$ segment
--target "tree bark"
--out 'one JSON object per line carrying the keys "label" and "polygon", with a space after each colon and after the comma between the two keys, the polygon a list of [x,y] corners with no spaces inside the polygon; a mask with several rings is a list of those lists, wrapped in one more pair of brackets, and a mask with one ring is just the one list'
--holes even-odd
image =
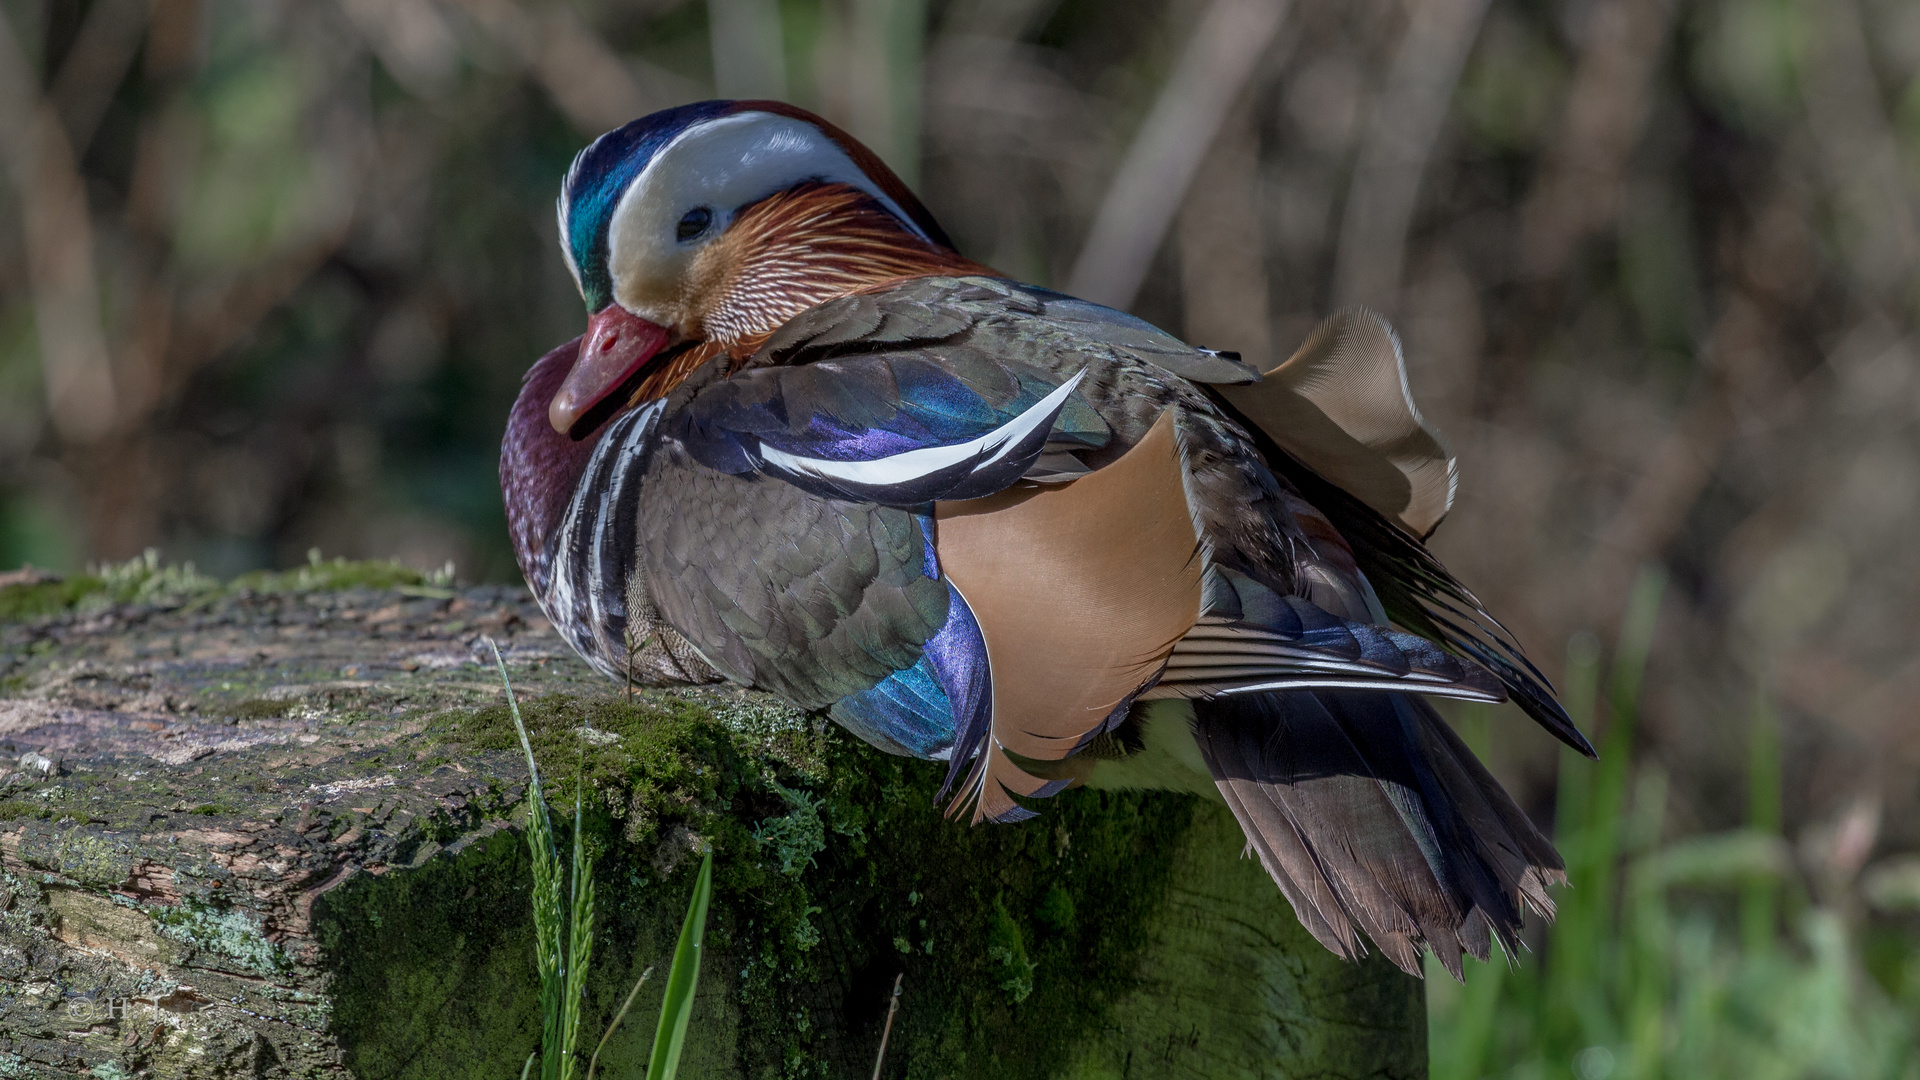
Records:
{"label": "tree bark", "polygon": [[[1073,791],[1041,803],[1036,821],[974,828],[945,819],[934,802],[945,766],[883,756],[816,717],[736,689],[626,690],[602,682],[572,656],[519,588],[302,590],[281,584],[263,592],[208,587],[0,622],[0,945],[0,1076],[513,1078],[536,1045],[539,1024],[524,830],[526,771],[493,671],[479,662],[482,634],[499,640],[530,726],[563,846],[578,825],[596,858],[596,946],[581,1029],[589,1052],[640,970],[668,962],[700,849],[716,852],[716,893],[683,1077],[870,1076],[895,975],[905,984],[882,1074],[887,1077],[1424,1077],[1426,1046],[1422,988],[1380,960],[1343,964],[1306,936],[1220,806],[1184,796]],[[600,1057],[601,1078],[643,1076],[663,979],[652,978]]]}

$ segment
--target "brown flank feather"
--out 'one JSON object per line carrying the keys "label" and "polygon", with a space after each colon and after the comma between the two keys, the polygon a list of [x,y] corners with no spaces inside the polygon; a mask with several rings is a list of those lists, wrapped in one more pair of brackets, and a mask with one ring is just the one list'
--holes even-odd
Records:
{"label": "brown flank feather", "polygon": [[992,673],[992,720],[987,742],[950,813],[975,798],[975,822],[1020,814],[1009,793],[1038,795],[1049,783],[1026,774],[1006,754],[1037,760],[1064,759],[1105,728],[1110,717],[1159,673],[1175,643],[1196,624],[1201,604],[1201,558],[1184,491],[1182,459],[1170,410],[1120,460],[1068,484],[1043,487],[1025,484],[988,498],[936,505],[936,548],[943,573],[969,602],[982,631]]}

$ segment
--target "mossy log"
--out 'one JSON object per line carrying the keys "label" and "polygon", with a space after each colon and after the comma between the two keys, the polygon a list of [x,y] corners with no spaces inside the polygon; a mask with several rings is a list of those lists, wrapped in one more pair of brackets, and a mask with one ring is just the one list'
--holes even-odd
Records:
{"label": "mossy log", "polygon": [[[736,690],[632,691],[605,684],[574,659],[519,588],[208,586],[202,579],[129,599],[52,584],[59,611],[0,619],[0,942],[0,1076],[478,1078],[516,1077],[538,1037],[524,806],[526,774],[491,667],[479,663],[482,634],[498,639],[526,710],[564,843],[578,826],[596,853],[599,914],[584,1028],[596,1039],[639,971],[668,959],[700,850],[716,851],[716,893],[684,1077],[842,1077],[870,1076],[895,975],[905,983],[882,1074],[888,1077],[1424,1077],[1425,1025],[1421,987],[1383,962],[1340,963],[1304,934],[1221,807],[1182,795],[1066,792],[1020,826],[972,827],[945,819],[933,802],[944,767],[881,755],[815,717]],[[653,979],[600,1058],[601,1078],[641,1077],[660,991]]]}

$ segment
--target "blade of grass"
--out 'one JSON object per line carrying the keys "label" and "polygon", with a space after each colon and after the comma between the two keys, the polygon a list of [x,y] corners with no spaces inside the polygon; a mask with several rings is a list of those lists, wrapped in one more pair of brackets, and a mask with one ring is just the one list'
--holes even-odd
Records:
{"label": "blade of grass", "polygon": [[[1563,746],[1558,769],[1555,825],[1556,841],[1571,870],[1577,871],[1582,861],[1581,856],[1592,784],[1592,765],[1581,755]],[[1584,730],[1593,730],[1599,687],[1600,645],[1593,635],[1583,631],[1571,636],[1567,646],[1566,687],[1564,702],[1571,719]]]}
{"label": "blade of grass", "polygon": [[595,888],[592,876],[592,862],[585,852],[583,810],[584,767],[576,788],[576,802],[573,833],[571,915],[561,1033],[562,1080],[570,1080],[574,1072],[576,1044],[580,1020],[580,1003],[592,951],[592,933],[595,916]]}
{"label": "blade of grass", "polygon": [[[1583,901],[1588,906],[1587,929],[1597,935],[1612,936],[1619,877],[1619,859],[1642,680],[1657,623],[1666,580],[1664,572],[1655,566],[1642,567],[1632,586],[1615,649],[1608,691],[1609,721],[1603,742],[1587,819],[1589,823],[1583,861],[1593,883]],[[1595,1019],[1611,1014],[1588,995],[1585,1037],[1593,1041],[1614,1037],[1614,1032],[1596,1030]],[[1616,964],[1616,1000],[1624,1001],[1632,993],[1629,973]],[[1593,946],[1597,954],[1605,949],[1605,941],[1596,938]]]}
{"label": "blade of grass", "polygon": [[[1656,1076],[1664,1035],[1664,1018],[1671,965],[1666,949],[1673,938],[1672,920],[1667,906],[1665,889],[1656,877],[1636,869],[1625,870],[1620,929],[1615,950],[1616,1001],[1620,1002],[1633,1068],[1627,1076]],[[1637,852],[1657,847],[1664,827],[1668,785],[1665,771],[1655,763],[1637,770],[1626,849]],[[1638,859],[1637,866],[1644,867],[1650,857]]]}
{"label": "blade of grass", "polygon": [[569,1070],[569,1055],[562,1053],[564,1021],[563,912],[560,900],[560,872],[559,859],[529,737],[497,644],[486,638],[504,687],[507,701],[529,768],[528,802],[529,806],[528,841],[532,863],[536,965],[541,985],[539,997],[542,1011],[541,1080],[563,1080]]}
{"label": "blade of grass", "polygon": [[[1619,845],[1619,830],[1627,787],[1637,718],[1640,687],[1657,620],[1665,581],[1665,573],[1654,567],[1644,567],[1634,582],[1616,645],[1608,688],[1609,718],[1588,815],[1590,844],[1583,853],[1589,868],[1610,873]],[[1591,899],[1603,923],[1611,906],[1611,895],[1596,895]]]}
{"label": "blade of grass", "polygon": [[[1616,905],[1620,884],[1618,859],[1642,679],[1658,620],[1666,575],[1657,567],[1647,566],[1636,576],[1621,624],[1608,681],[1608,722],[1600,744],[1600,759],[1585,782],[1585,798],[1579,801],[1577,841],[1571,845],[1569,866],[1572,889],[1563,924],[1555,932],[1548,1024],[1560,1049],[1570,1053],[1586,1046],[1618,1042],[1621,1011],[1632,998],[1631,961],[1617,945]],[[1595,666],[1587,678],[1597,682],[1597,656]]]}
{"label": "blade of grass", "polygon": [[1435,1063],[1435,1074],[1464,1080],[1475,1080],[1484,1075],[1487,1055],[1494,1042],[1494,1032],[1506,986],[1513,960],[1496,943],[1495,947],[1506,961],[1472,965],[1467,969],[1455,1018],[1449,1060]]}
{"label": "blade of grass", "polygon": [[[1550,1039],[1572,1039],[1575,1002],[1588,991],[1590,973],[1599,966],[1607,937],[1592,923],[1595,876],[1587,855],[1590,842],[1594,768],[1585,758],[1565,746],[1560,752],[1556,814],[1556,841],[1567,862],[1570,888],[1561,895],[1543,975],[1544,994],[1522,998],[1536,1017],[1536,1028]],[[1590,731],[1599,693],[1600,645],[1592,635],[1582,632],[1568,642],[1566,707],[1575,723]]]}
{"label": "blade of grass", "polygon": [[903,971],[896,976],[892,990],[881,1042],[877,1055],[872,1080],[880,1080],[884,1063],[892,1026],[899,1006],[904,975]]}
{"label": "blade of grass", "polygon": [[598,1056],[626,1016],[640,989],[652,974],[653,967],[649,966],[645,969],[628,994],[611,1022],[608,1026],[590,1059],[589,1068],[586,1075],[586,1080],[593,1080],[597,1069]]}
{"label": "blade of grass", "polygon": [[1637,712],[1641,684],[1657,624],[1667,580],[1664,569],[1650,565],[1642,568],[1632,586],[1616,649],[1611,691],[1612,705],[1616,720]]}
{"label": "blade of grass", "polygon": [[663,1003],[646,1080],[674,1080],[684,1044],[700,968],[705,925],[712,891],[712,854],[710,850],[703,859],[667,978]]}
{"label": "blade of grass", "polygon": [[[1658,568],[1647,567],[1634,579],[1607,682],[1608,718],[1596,767],[1563,754],[1556,828],[1568,865],[1570,886],[1554,929],[1541,1018],[1553,1044],[1570,1051],[1617,1039],[1616,1011],[1608,1002],[1626,1000],[1631,984],[1619,980],[1626,974],[1616,949],[1615,898],[1619,888],[1618,859],[1622,817],[1628,785],[1640,687],[1657,622],[1666,577]],[[1592,638],[1581,634],[1569,643],[1568,707],[1575,720],[1589,718],[1599,690],[1599,651]]]}
{"label": "blade of grass", "polygon": [[[1749,792],[1748,825],[1754,831],[1778,836],[1782,828],[1781,767],[1778,720],[1771,698],[1763,688],[1757,686],[1751,712],[1748,781]],[[1777,935],[1776,903],[1778,880],[1767,877],[1753,877],[1743,886],[1740,911],[1741,936],[1745,950],[1754,957],[1771,951]]]}

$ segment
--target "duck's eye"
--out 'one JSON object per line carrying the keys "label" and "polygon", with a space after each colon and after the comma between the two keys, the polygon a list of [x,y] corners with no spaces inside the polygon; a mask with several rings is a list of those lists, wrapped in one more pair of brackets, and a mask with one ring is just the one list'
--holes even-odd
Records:
{"label": "duck's eye", "polygon": [[706,207],[696,207],[685,214],[678,223],[676,231],[677,240],[683,242],[693,239],[707,230],[713,218],[712,211]]}

